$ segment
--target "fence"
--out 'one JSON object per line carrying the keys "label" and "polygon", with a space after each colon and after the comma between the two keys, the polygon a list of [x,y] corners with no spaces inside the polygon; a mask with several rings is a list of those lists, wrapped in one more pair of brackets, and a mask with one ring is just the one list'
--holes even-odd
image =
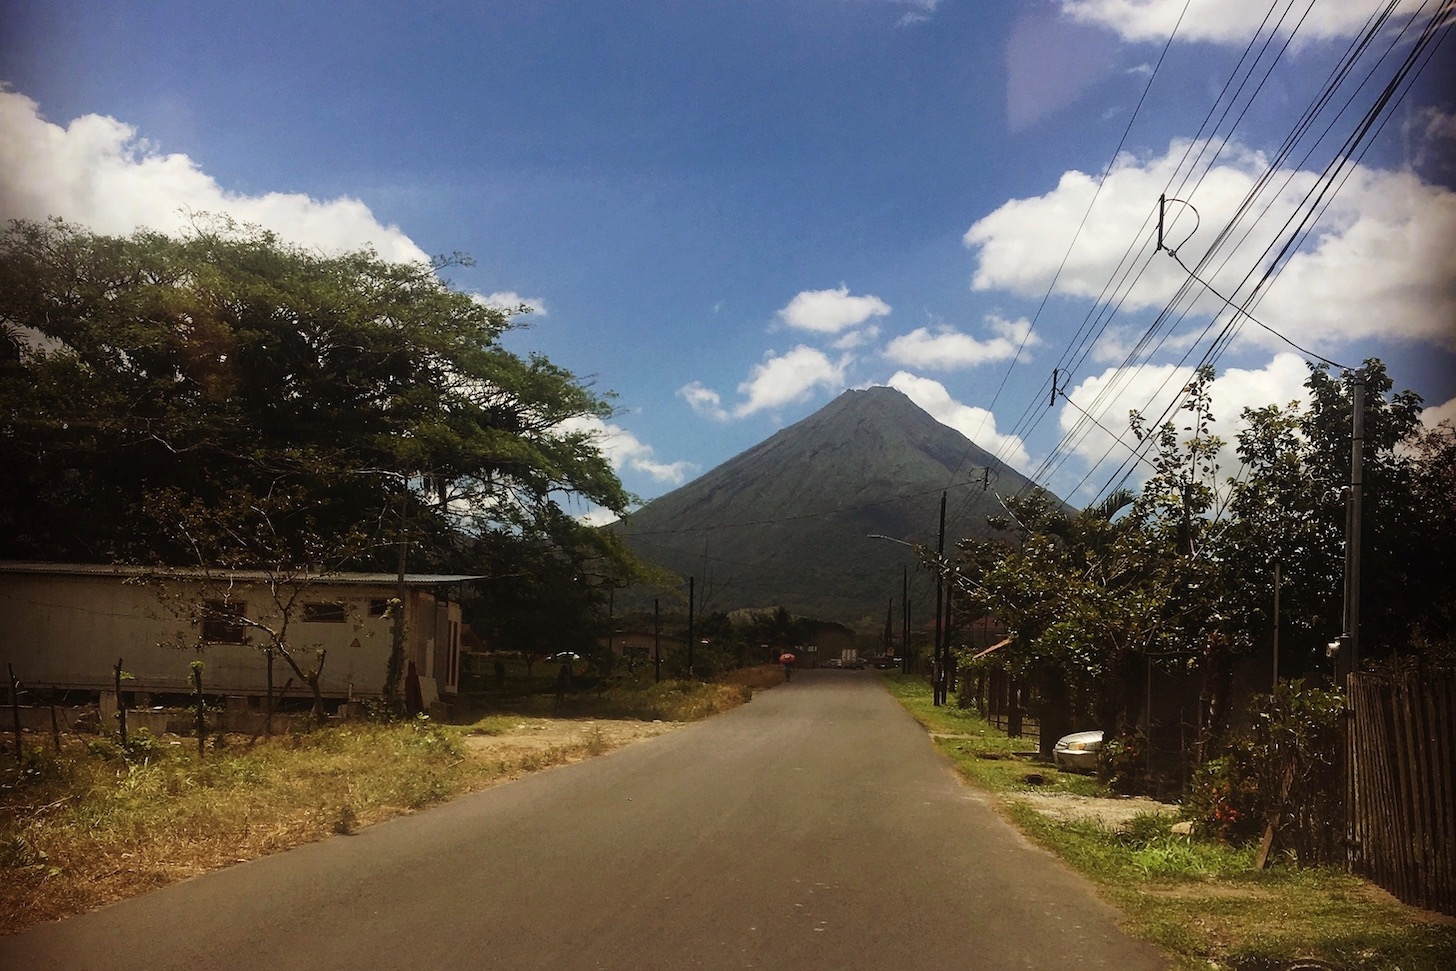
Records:
{"label": "fence", "polygon": [[1456,676],[1396,676],[1353,674],[1348,678],[1350,717],[1347,750],[1348,864],[1353,871],[1362,874],[1407,903],[1456,916]]}
{"label": "fence", "polygon": [[[1021,737],[1039,745],[1040,735],[1039,722],[1028,711],[1034,709],[1037,700],[1033,685],[1012,677],[1003,669],[993,667],[985,672],[983,713],[992,726],[1015,737]],[[968,672],[962,672],[959,676],[963,679],[977,676]]]}

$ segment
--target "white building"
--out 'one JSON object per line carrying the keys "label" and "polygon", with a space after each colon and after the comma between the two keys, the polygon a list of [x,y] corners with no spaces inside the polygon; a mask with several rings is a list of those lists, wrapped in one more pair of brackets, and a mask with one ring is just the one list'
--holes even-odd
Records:
{"label": "white building", "polygon": [[[280,577],[258,572],[0,561],[0,675],[10,672],[26,686],[111,691],[118,659],[130,677],[122,690],[147,694],[177,694],[191,691],[191,661],[202,660],[204,689],[209,694],[262,696],[267,693],[269,630],[286,626],[286,643],[307,671],[316,661],[318,649],[327,651],[321,681],[323,696],[335,699],[378,697],[382,692],[392,643],[398,577],[392,574],[348,573]],[[414,662],[425,704],[458,691],[461,615],[457,595],[462,586],[482,577],[406,574],[403,606],[405,663]],[[277,656],[273,662],[275,691],[294,674]],[[292,694],[309,692],[296,678]]]}

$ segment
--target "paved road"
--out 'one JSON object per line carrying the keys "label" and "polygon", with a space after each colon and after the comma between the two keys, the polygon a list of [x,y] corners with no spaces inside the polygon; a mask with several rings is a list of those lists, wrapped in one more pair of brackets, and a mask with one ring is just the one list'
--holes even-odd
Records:
{"label": "paved road", "polygon": [[1025,841],[957,780],[925,735],[867,672],[801,671],[793,681],[730,713],[583,763],[551,770],[408,817],[205,876],[75,919],[0,940],[0,967],[37,971],[43,968],[174,969],[660,969],[1114,969],[1132,971],[1167,967],[1154,950],[1125,938],[1085,883]]}

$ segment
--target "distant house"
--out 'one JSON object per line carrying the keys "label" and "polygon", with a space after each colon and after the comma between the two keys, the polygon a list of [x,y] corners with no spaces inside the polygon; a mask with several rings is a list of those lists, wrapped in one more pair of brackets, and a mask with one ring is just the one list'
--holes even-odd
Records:
{"label": "distant house", "polygon": [[[7,663],[26,685],[101,692],[112,690],[117,659],[131,676],[123,690],[146,694],[187,693],[192,661],[203,660],[206,691],[219,694],[263,696],[267,690],[267,636],[243,621],[244,617],[275,627],[282,617],[267,573],[246,571],[158,570],[124,566],[0,561],[0,672]],[[308,668],[318,648],[328,651],[320,683],[325,699],[375,698],[382,693],[393,636],[393,602],[399,581],[395,574],[339,573],[297,578],[286,592],[298,594],[289,615],[288,643]],[[403,608],[405,661],[414,663],[425,703],[458,690],[462,625],[459,602],[449,598],[463,585],[481,577],[406,574]],[[274,683],[278,689],[292,676],[283,661],[274,659]]]}

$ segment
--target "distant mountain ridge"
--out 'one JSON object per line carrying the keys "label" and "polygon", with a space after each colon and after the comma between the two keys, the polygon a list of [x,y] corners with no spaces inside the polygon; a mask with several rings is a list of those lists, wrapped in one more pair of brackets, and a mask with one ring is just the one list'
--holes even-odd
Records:
{"label": "distant mountain ridge", "polygon": [[[870,623],[882,626],[890,597],[899,598],[903,565],[915,563],[909,548],[870,535],[879,534],[912,543],[934,544],[941,492],[948,492],[948,548],[956,538],[988,535],[987,517],[1003,512],[995,493],[1018,492],[1032,485],[1026,478],[927,413],[896,389],[876,387],[847,391],[815,413],[638,510],[613,526],[640,556],[684,577],[694,576],[705,599],[699,610],[721,611],[782,605],[792,612],[861,626]],[[922,571],[916,585],[922,601],[928,582]]]}

